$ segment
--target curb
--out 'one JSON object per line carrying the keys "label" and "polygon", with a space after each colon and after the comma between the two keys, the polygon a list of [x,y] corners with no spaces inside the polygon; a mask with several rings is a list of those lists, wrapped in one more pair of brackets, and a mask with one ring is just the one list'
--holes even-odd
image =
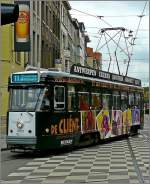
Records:
{"label": "curb", "polygon": [[5,151],[10,150],[9,148],[1,148],[1,151]]}

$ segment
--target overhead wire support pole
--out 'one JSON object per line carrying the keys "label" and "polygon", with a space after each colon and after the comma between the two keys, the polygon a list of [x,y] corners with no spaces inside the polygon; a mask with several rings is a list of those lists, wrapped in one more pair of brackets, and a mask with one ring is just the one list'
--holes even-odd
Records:
{"label": "overhead wire support pole", "polygon": [[[113,37],[114,39],[117,35],[118,34],[121,32],[119,31],[112,37],[109,38],[111,39],[106,42],[109,43],[112,39],[113,41]],[[99,50],[105,46],[107,44],[105,43],[97,50]]]}
{"label": "overhead wire support pole", "polygon": [[115,56],[117,64],[117,66],[119,74],[120,76],[120,71],[118,62],[117,57],[116,50],[115,52]]}
{"label": "overhead wire support pole", "polygon": [[110,51],[107,41],[105,33],[104,34],[104,35],[107,47],[110,59],[108,68],[108,72],[109,72],[111,61],[112,60],[111,57]]}
{"label": "overhead wire support pole", "polygon": [[[127,42],[126,39],[125,40],[125,42],[128,55],[128,62],[125,76],[127,76],[128,72],[128,70],[130,62],[130,54],[128,48]],[[125,33],[123,31],[124,37],[125,38]]]}
{"label": "overhead wire support pole", "polygon": [[101,36],[99,40],[96,48],[95,51],[96,53],[98,50],[98,48],[101,41],[102,35],[101,33]]}
{"label": "overhead wire support pole", "polygon": [[115,56],[118,70],[120,76],[120,72],[119,65],[116,52],[117,52],[117,47],[118,49],[119,43],[122,35],[122,31],[120,34],[120,35],[117,45],[115,52]]}
{"label": "overhead wire support pole", "polygon": [[[123,48],[118,45],[118,46],[128,57],[128,53],[125,52]],[[116,41],[113,39],[111,40],[117,45]],[[109,34],[107,32],[106,34],[111,38]]]}

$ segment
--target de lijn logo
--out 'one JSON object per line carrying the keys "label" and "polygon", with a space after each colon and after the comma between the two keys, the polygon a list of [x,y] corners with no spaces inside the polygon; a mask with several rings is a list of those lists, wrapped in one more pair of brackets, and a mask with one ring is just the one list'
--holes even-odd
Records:
{"label": "de lijn logo", "polygon": [[52,125],[51,125],[50,129],[51,135],[61,134],[65,134],[69,133],[78,132],[80,129],[79,122],[79,118],[68,118],[66,119],[60,119],[60,122],[58,124]]}

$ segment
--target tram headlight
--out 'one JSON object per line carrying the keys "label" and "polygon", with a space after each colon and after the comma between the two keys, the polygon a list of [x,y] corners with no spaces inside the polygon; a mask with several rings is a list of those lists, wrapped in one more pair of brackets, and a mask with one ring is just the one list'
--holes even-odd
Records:
{"label": "tram headlight", "polygon": [[47,128],[45,129],[46,133],[49,133],[49,128]]}
{"label": "tram headlight", "polygon": [[17,122],[17,128],[22,129],[24,125],[22,122]]}

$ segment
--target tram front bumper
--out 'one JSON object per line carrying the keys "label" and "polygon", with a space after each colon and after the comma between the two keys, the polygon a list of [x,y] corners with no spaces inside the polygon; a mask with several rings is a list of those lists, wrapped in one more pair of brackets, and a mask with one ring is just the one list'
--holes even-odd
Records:
{"label": "tram front bumper", "polygon": [[36,145],[37,141],[37,138],[35,137],[19,136],[20,137],[12,136],[8,136],[7,135],[6,140],[7,145],[11,145],[9,146],[14,145],[28,145],[26,146],[32,145]]}

